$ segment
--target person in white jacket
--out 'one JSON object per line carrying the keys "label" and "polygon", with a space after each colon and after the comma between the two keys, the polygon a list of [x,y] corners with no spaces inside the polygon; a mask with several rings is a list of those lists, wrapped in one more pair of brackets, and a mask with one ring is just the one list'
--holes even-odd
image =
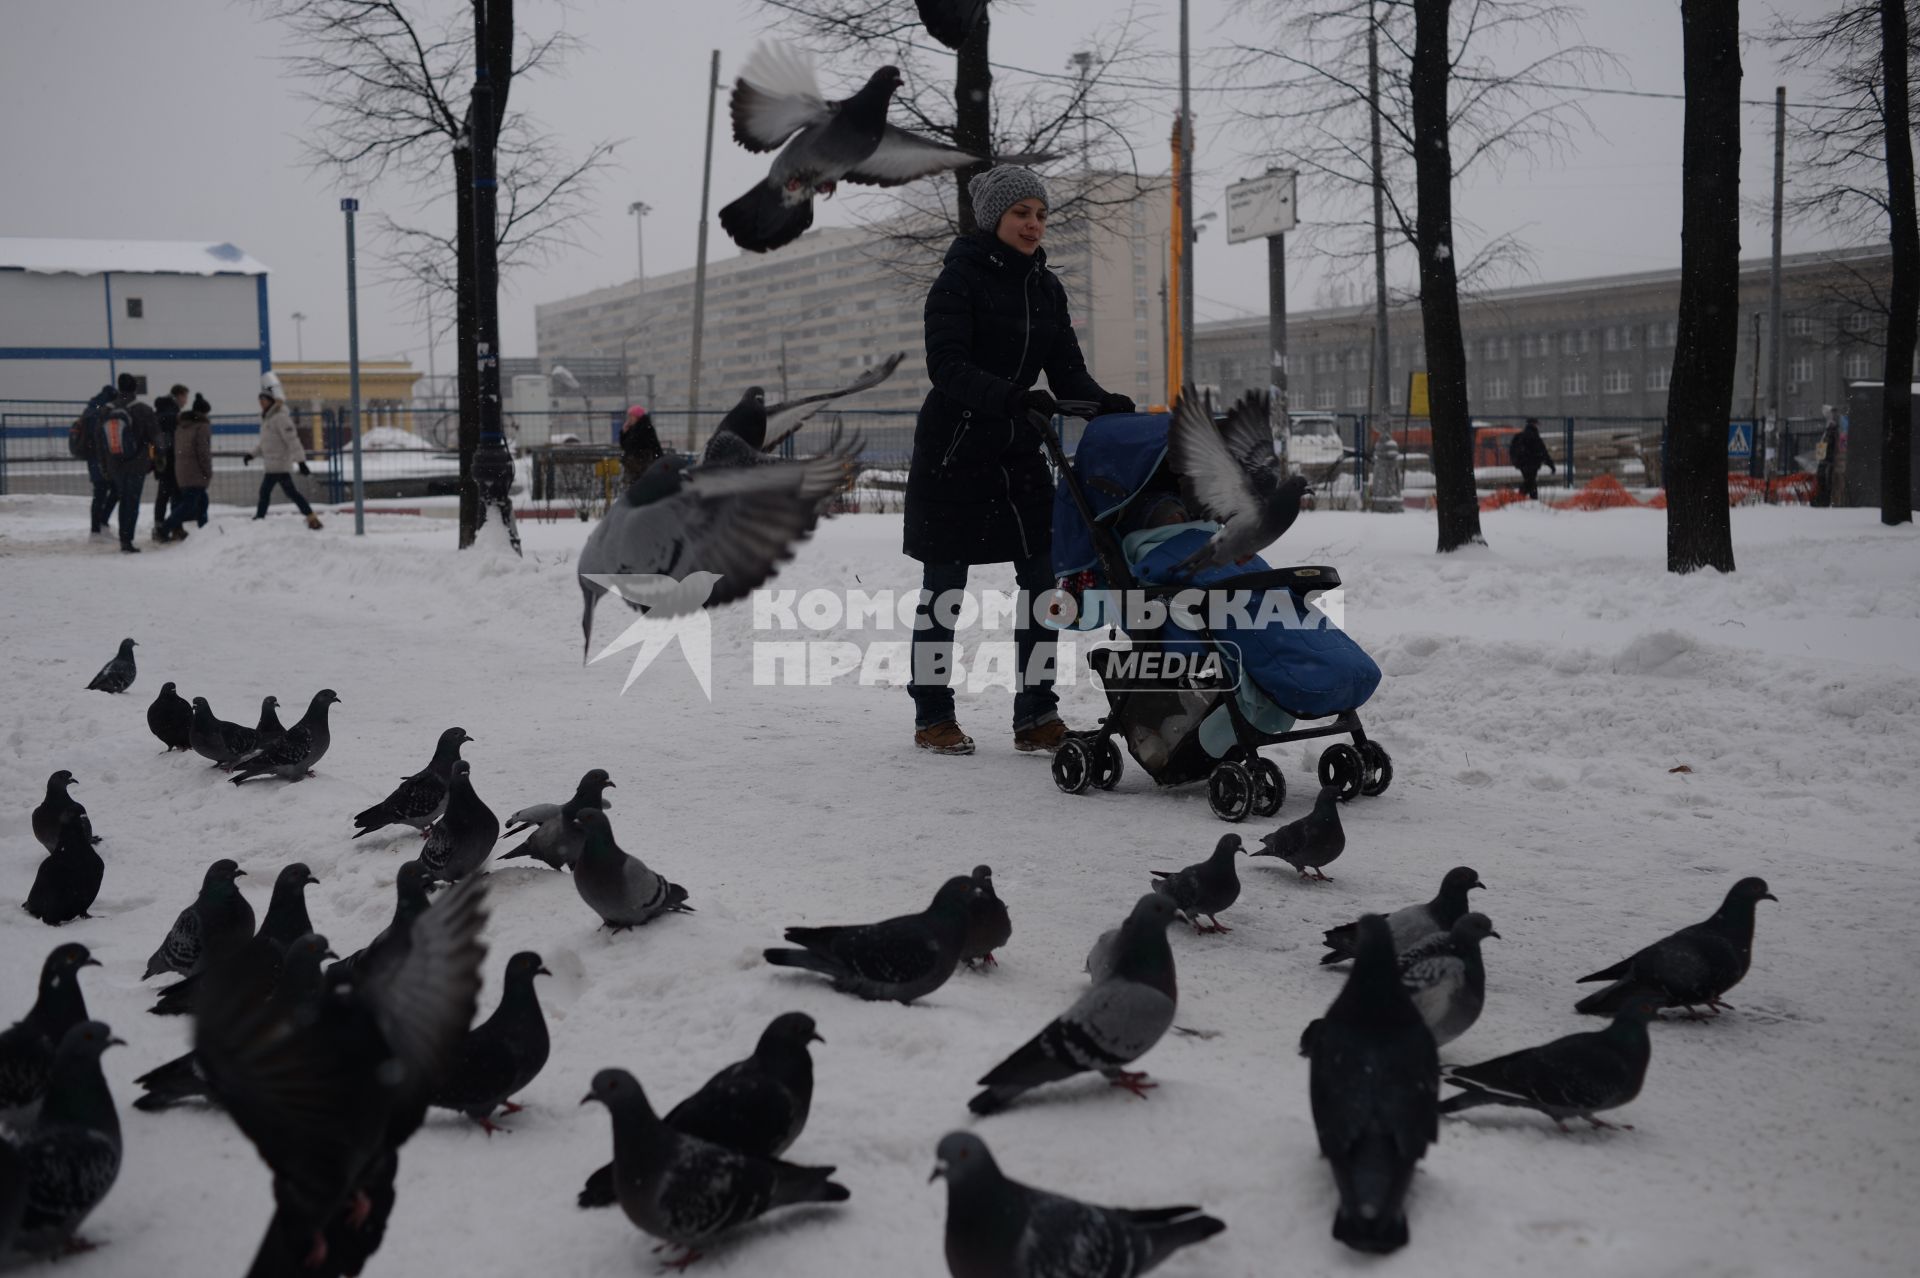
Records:
{"label": "person in white jacket", "polygon": [[261,460],[264,470],[254,519],[265,519],[274,487],[281,487],[305,517],[309,529],[321,529],[322,523],[291,479],[295,468],[303,475],[310,473],[306,463],[306,453],[290,414],[282,398],[278,381],[270,375],[264,382],[259,396],[262,417],[260,434],[253,451],[244,456],[242,464],[250,464],[256,456]]}

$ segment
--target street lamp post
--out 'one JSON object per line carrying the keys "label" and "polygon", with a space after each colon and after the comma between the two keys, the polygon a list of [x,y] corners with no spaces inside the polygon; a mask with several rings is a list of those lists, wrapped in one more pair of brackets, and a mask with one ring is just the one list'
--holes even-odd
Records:
{"label": "street lamp post", "polygon": [[303,342],[303,333],[302,326],[307,317],[304,313],[296,311],[292,313],[291,317],[296,329],[296,345],[297,359],[304,363]]}

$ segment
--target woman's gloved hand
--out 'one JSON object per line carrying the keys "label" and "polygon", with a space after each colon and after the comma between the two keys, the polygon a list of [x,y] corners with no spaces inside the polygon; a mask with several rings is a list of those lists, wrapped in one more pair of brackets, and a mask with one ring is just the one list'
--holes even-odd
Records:
{"label": "woman's gloved hand", "polygon": [[1010,402],[1012,415],[1021,415],[1028,412],[1034,412],[1050,419],[1059,413],[1058,402],[1049,392],[1036,388],[1029,390],[1015,392]]}
{"label": "woman's gloved hand", "polygon": [[1134,413],[1136,409],[1135,401],[1123,394],[1109,393],[1099,401],[1097,415],[1104,415],[1120,413]]}

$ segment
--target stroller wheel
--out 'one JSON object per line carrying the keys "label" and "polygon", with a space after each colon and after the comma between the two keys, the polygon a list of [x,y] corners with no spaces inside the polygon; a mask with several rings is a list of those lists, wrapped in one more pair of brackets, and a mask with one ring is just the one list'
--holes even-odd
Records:
{"label": "stroller wheel", "polygon": [[1094,750],[1095,766],[1091,784],[1096,788],[1106,791],[1112,790],[1123,775],[1124,765],[1122,753],[1116,742],[1111,737],[1102,737]]}
{"label": "stroller wheel", "polygon": [[1338,786],[1340,791],[1338,797],[1341,802],[1347,802],[1360,795],[1366,778],[1366,769],[1359,752],[1351,744],[1339,743],[1327,748],[1320,757],[1317,772],[1321,786]]}
{"label": "stroller wheel", "polygon": [[1390,755],[1375,741],[1369,740],[1359,745],[1358,750],[1367,771],[1367,776],[1362,785],[1362,793],[1369,797],[1378,796],[1387,790],[1393,778],[1393,769]]}
{"label": "stroller wheel", "polygon": [[1248,769],[1239,763],[1228,761],[1215,766],[1208,779],[1208,796],[1210,808],[1218,818],[1231,822],[1243,821],[1250,812],[1254,797],[1254,781]]}
{"label": "stroller wheel", "polygon": [[1083,739],[1071,736],[1064,739],[1054,753],[1051,768],[1056,785],[1063,793],[1084,794],[1093,782],[1095,769],[1092,751]]}
{"label": "stroller wheel", "polygon": [[1254,791],[1249,815],[1261,818],[1271,817],[1281,809],[1286,797],[1286,787],[1284,777],[1277,765],[1265,758],[1255,759],[1250,770]]}

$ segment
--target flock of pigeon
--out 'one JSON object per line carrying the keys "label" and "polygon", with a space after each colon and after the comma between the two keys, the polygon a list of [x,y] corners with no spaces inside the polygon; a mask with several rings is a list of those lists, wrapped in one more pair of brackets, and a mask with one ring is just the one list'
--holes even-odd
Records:
{"label": "flock of pigeon", "polygon": [[[528,858],[565,872],[602,925],[621,931],[690,908],[686,892],[616,845],[606,812],[612,777],[593,768],[564,803],[530,805],[501,822],[475,793],[461,748],[472,739],[457,726],[442,732],[429,763],[355,818],[356,837],[394,825],[423,832],[421,853],[398,870],[393,920],[366,945],[341,959],[310,921],[303,892],[317,880],[304,863],[281,868],[258,926],[234,860],[217,860],[147,962],[142,979],[177,973],[151,1011],[194,1018],[191,1050],[140,1075],[137,1108],[156,1112],[194,1101],[224,1108],[271,1169],[275,1206],[250,1274],[356,1275],[379,1246],[394,1203],[399,1150],[433,1107],[462,1113],[489,1131],[547,1064],[551,1044],[534,982],[547,971],[538,952],[515,953],[495,1012],[474,1025],[488,896],[486,866],[503,836],[525,836],[500,859]],[[1468,902],[1481,879],[1464,865],[1447,871],[1433,900],[1327,930],[1321,964],[1353,963],[1342,991],[1302,1035],[1314,1122],[1340,1196],[1332,1235],[1357,1251],[1391,1252],[1409,1241],[1404,1198],[1441,1115],[1497,1104],[1593,1124],[1639,1094],[1650,1058],[1649,1022],[1664,1007],[1714,1015],[1749,968],[1756,903],[1773,898],[1761,878],[1740,879],[1715,914],[1581,980],[1610,983],[1575,1006],[1611,1024],[1476,1064],[1441,1065],[1437,1051],[1472,1028],[1485,1004],[1483,941],[1500,935]],[[627,1070],[601,1069],[585,1097],[610,1111],[613,1155],[579,1190],[581,1208],[615,1206],[685,1267],[734,1228],[780,1206],[848,1200],[832,1168],[783,1161],[805,1126],[812,1097],[814,1018],[792,1011],[770,1022],[752,1053],[661,1116]],[[1247,845],[1228,833],[1204,862],[1155,874],[1124,921],[1092,945],[1085,994],[981,1077],[970,1110],[992,1116],[1039,1088],[1091,1073],[1143,1099],[1157,1085],[1133,1066],[1173,1027],[1179,999],[1168,929],[1176,919],[1213,934],[1241,894],[1237,856],[1274,857],[1316,882],[1347,846],[1335,787],[1322,788],[1311,812]],[[46,957],[34,1006],[0,1038],[0,1107],[16,1124],[0,1145],[0,1254],[49,1256],[85,1246],[76,1231],[113,1186],[122,1154],[118,1115],[100,1068],[100,1053],[122,1041],[87,1014],[79,973],[97,962],[85,945],[64,943]],[[945,1255],[955,1278],[1129,1278],[1226,1228],[1197,1206],[1110,1209],[1027,1186],[1005,1176],[978,1135],[958,1130],[939,1140],[934,1173],[949,1184]],[[767,963],[818,974],[849,995],[908,1004],[940,988],[962,965],[988,967],[1012,936],[1011,916],[985,865],[945,881],[923,911],[864,925],[789,928]],[[165,747],[200,754],[239,780],[306,777],[327,749],[331,690],[318,692],[297,725],[248,728],[215,719],[203,698],[185,702],[169,681],[148,710],[149,727]],[[87,917],[104,872],[90,820],[67,770],[54,772],[30,825],[46,851],[25,907],[49,925]],[[124,693],[137,677],[130,638],[88,687]]]}

